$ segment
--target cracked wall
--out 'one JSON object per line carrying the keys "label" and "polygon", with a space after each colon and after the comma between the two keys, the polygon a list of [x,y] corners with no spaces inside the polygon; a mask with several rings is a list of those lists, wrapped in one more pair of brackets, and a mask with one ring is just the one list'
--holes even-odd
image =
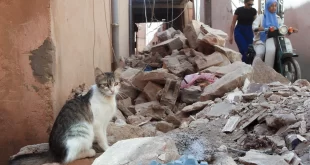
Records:
{"label": "cracked wall", "polygon": [[0,91],[0,130],[1,134],[0,139],[0,164],[6,164],[10,155],[14,154],[23,146],[36,143],[46,142],[52,121],[53,121],[52,94],[53,87],[52,82],[48,80],[43,83],[33,76],[33,70],[30,64],[31,52],[40,48],[50,33],[49,0],[20,0],[10,1],[6,0],[0,2]]}
{"label": "cracked wall", "polygon": [[110,0],[94,0],[90,1],[78,0],[74,1],[52,0],[15,0],[13,1],[5,0],[0,2],[0,119],[0,164],[7,164],[9,156],[17,153],[21,147],[32,144],[43,143],[48,141],[48,137],[53,121],[70,94],[71,89],[83,83],[90,85],[94,83],[94,68],[99,67],[104,71],[110,71],[112,57],[109,37],[112,37],[110,24],[111,22]]}

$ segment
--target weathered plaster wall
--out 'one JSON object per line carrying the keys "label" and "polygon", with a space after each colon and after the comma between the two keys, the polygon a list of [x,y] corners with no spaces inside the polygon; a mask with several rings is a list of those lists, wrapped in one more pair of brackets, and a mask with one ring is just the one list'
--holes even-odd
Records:
{"label": "weathered plaster wall", "polygon": [[[54,58],[53,43],[49,38],[50,28],[49,0],[1,0],[0,5],[0,96],[0,165],[6,165],[10,155],[14,154],[23,146],[36,143],[46,142],[48,137],[49,127],[53,119],[51,92],[52,90],[53,68],[54,64],[52,59]],[[45,66],[41,65],[40,62],[44,62]]]}
{"label": "weathered plaster wall", "polygon": [[[212,21],[212,27],[218,29],[222,30],[228,34],[229,35],[230,28],[233,16],[232,11],[231,0],[212,0],[211,3],[212,15],[211,13]],[[227,40],[226,45],[226,47],[233,49],[237,51],[238,51],[238,49],[235,43],[235,42],[231,45]]]}
{"label": "weathered plaster wall", "polygon": [[129,52],[129,2],[128,0],[124,1],[123,0],[119,0],[119,6],[118,4],[119,9],[119,13],[118,11],[119,17],[119,50],[120,56],[129,57],[130,53]]}
{"label": "weathered plaster wall", "polygon": [[306,79],[310,80],[310,73],[309,69],[310,59],[310,21],[308,17],[309,17],[310,13],[310,0],[300,0],[296,1],[290,0],[286,0],[284,1],[285,11],[284,21],[287,26],[297,27],[295,28],[299,29],[299,33],[292,34],[290,37],[293,47],[300,56],[297,58],[301,66],[302,72],[302,78],[306,78]]}
{"label": "weathered plaster wall", "polygon": [[94,68],[98,67],[105,71],[111,71],[111,62],[112,58],[111,53],[111,44],[108,36],[112,37],[111,32],[111,21],[110,0],[77,0],[73,1],[53,0],[51,2],[52,26],[52,37],[56,46],[56,56],[55,93],[54,111],[56,116],[70,94],[72,88],[84,83],[90,85],[94,83]]}
{"label": "weathered plaster wall", "polygon": [[108,35],[111,37],[111,21],[110,0],[91,0],[87,1],[83,0],[68,1],[58,0],[19,0],[11,1],[5,0],[0,2],[0,113],[0,164],[7,164],[9,156],[17,153],[20,148],[26,145],[47,142],[49,133],[54,119],[70,94],[71,89],[83,83],[90,85],[94,83],[94,68],[98,67],[105,71],[111,71],[111,45]]}

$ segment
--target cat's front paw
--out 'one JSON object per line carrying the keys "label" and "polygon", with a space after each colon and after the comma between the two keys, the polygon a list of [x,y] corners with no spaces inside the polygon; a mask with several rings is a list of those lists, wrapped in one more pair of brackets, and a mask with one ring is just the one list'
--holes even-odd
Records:
{"label": "cat's front paw", "polygon": [[109,145],[105,145],[103,149],[104,149],[105,152],[110,146]]}

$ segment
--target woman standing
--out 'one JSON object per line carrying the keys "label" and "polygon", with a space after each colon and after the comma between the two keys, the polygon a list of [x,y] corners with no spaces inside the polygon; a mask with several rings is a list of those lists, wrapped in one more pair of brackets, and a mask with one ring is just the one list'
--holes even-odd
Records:
{"label": "woman standing", "polygon": [[[253,40],[254,36],[252,28],[252,24],[255,19],[257,14],[257,10],[254,8],[252,8],[254,1],[255,0],[244,0],[244,6],[242,7],[237,8],[234,14],[230,30],[229,40],[230,44],[232,44],[234,38],[239,50],[239,51],[242,55],[242,61],[246,63],[246,53],[248,49],[248,46],[253,43]],[[236,24],[237,21],[237,26]]]}

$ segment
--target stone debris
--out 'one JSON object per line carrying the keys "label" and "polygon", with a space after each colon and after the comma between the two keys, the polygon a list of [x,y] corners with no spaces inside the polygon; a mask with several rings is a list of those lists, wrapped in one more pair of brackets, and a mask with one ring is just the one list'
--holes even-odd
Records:
{"label": "stone debris", "polygon": [[[173,140],[159,137],[146,137],[144,138],[138,138],[123,140],[117,142],[112,146],[103,154],[96,159],[95,160],[92,165],[101,165],[105,164],[110,165],[118,165],[125,164],[130,165],[147,164],[154,159],[162,163],[166,163],[179,158],[180,157],[178,153],[177,149]],[[165,160],[160,160],[159,157],[163,154],[165,154]]]}
{"label": "stone debris", "polygon": [[[184,162],[189,161],[196,165],[200,161],[205,161],[204,165],[208,163],[217,164],[286,165],[297,165],[309,161],[310,139],[310,83],[306,80],[301,80],[291,83],[284,77],[264,64],[260,59],[255,58],[253,65],[251,66],[241,62],[241,54],[224,46],[228,35],[220,30],[214,29],[194,19],[182,32],[171,28],[157,34],[160,42],[142,54],[132,56],[126,59],[124,70],[121,76],[120,92],[117,98],[117,106],[119,110],[109,125],[107,133],[111,147],[94,161],[93,165],[106,164],[112,165],[129,164],[149,164],[153,159],[154,165],[158,165],[155,162],[188,165]],[[70,99],[86,93],[85,84],[71,91]],[[179,155],[184,155],[184,159],[178,161]],[[194,158],[188,155],[193,152]],[[224,145],[224,149],[217,149]],[[168,140],[164,137],[174,138]]]}
{"label": "stone debris", "polygon": [[284,159],[283,157],[276,155],[269,155],[258,152],[251,150],[249,151],[248,151],[244,157],[239,157],[239,161],[242,163],[252,165],[289,165]]}

